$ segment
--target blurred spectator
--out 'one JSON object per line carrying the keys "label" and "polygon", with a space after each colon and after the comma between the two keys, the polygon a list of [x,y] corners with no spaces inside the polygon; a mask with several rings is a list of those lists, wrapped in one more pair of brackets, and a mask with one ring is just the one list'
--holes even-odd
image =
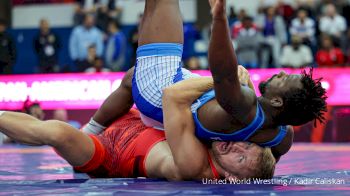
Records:
{"label": "blurred spectator", "polygon": [[294,15],[294,9],[290,4],[285,2],[286,1],[280,0],[278,0],[276,4],[277,8],[277,12],[282,16],[287,25],[288,26],[289,26],[292,19]]}
{"label": "blurred spectator", "polygon": [[239,32],[238,36],[235,40],[237,45],[236,50],[237,57],[240,64],[247,68],[257,68],[258,66],[258,53],[263,37],[260,32],[258,32],[253,23],[253,19],[250,17],[245,17],[242,22],[242,27],[243,27]]}
{"label": "blurred spectator", "polygon": [[330,67],[339,66],[344,64],[344,55],[341,49],[335,47],[333,42],[332,37],[324,35],[326,36],[322,36],[321,45],[321,49],[317,52],[316,57],[316,61],[319,67]]}
{"label": "blurred spectator", "polygon": [[118,24],[114,21],[110,21],[108,25],[108,29],[109,37],[107,42],[105,56],[107,67],[111,68],[114,71],[125,71],[125,62],[127,46],[127,40],[124,34],[120,29],[119,24]]}
{"label": "blurred spectator", "polygon": [[130,35],[129,44],[130,42],[132,47],[131,62],[131,66],[134,66],[136,62],[136,54],[138,46],[139,32],[140,25],[143,17],[143,14],[139,14],[139,17],[137,26],[131,31]]}
{"label": "blurred spectator", "polygon": [[39,67],[40,73],[50,73],[57,72],[59,71],[58,60],[58,51],[60,47],[60,43],[57,35],[53,33],[50,31],[50,27],[48,22],[45,18],[40,21],[40,31],[38,35],[34,38],[34,44],[35,50],[37,54],[39,63]]}
{"label": "blurred spectator", "polygon": [[97,7],[96,20],[96,26],[104,32],[107,32],[108,30],[108,23],[111,19],[109,15],[109,11],[107,5],[101,5],[98,9]]}
{"label": "blurred spectator", "polygon": [[301,38],[303,43],[311,47],[311,46],[315,46],[316,42],[315,35],[315,31],[316,29],[314,20],[308,17],[308,14],[306,10],[302,9],[299,9],[297,13],[297,17],[291,21],[290,34],[293,36],[297,36]]}
{"label": "blurred spectator", "polygon": [[191,57],[186,61],[185,65],[185,69],[186,68],[189,70],[197,70],[201,69],[201,67],[199,59],[196,57]]}
{"label": "blurred spectator", "polygon": [[[243,29],[243,27],[242,22],[244,18],[248,16],[245,9],[241,9],[237,17],[237,19],[235,23],[234,22],[231,28],[232,38],[235,39],[238,35],[241,29]],[[254,27],[256,27],[255,25],[254,23]]]}
{"label": "blurred spectator", "polygon": [[97,56],[96,51],[96,46],[94,45],[90,45],[88,48],[88,54],[86,59],[82,61],[81,61],[77,64],[78,68],[78,72],[83,72],[87,69],[93,67],[95,63],[95,59],[99,57]]}
{"label": "blurred spectator", "polygon": [[[97,56],[101,56],[103,52],[103,36],[100,30],[97,29],[94,25],[94,17],[91,15],[86,15],[84,19],[84,24],[76,27],[74,28],[69,41],[69,47],[70,55],[73,61],[75,61],[78,66],[81,61],[83,61],[87,59],[88,51],[88,47],[94,44],[96,46],[96,50]],[[81,71],[83,70],[79,70],[77,71]]]}
{"label": "blurred spectator", "polygon": [[100,58],[96,58],[94,61],[93,66],[85,70],[86,73],[103,73],[110,72],[111,70],[107,68],[104,68],[104,64],[102,59]]}
{"label": "blurred spectator", "polygon": [[81,128],[81,124],[77,121],[71,120],[69,120],[67,111],[64,109],[58,109],[53,112],[53,119],[56,120],[62,121],[67,123],[71,125],[73,127],[77,129],[80,129]]}
{"label": "blurred spectator", "polygon": [[123,8],[126,0],[108,0],[109,15],[113,20],[119,22],[119,24],[123,13]]}
{"label": "blurred spectator", "polygon": [[16,58],[16,46],[14,41],[10,34],[6,33],[7,28],[7,24],[4,20],[0,19],[0,74],[11,74],[12,72],[13,66],[15,62]]}
{"label": "blurred spectator", "polygon": [[195,51],[194,46],[195,42],[201,38],[201,33],[198,29],[198,27],[194,24],[188,23],[186,24],[185,22],[184,27],[184,36],[183,55],[183,59],[187,60],[189,58],[193,56],[195,56]]}
{"label": "blurred spectator", "polygon": [[279,57],[281,49],[281,46],[287,43],[287,36],[285,24],[281,16],[276,15],[276,10],[274,7],[270,7],[268,8],[267,8],[264,15],[260,15],[257,19],[257,26],[262,29],[263,34],[265,38],[264,46],[269,50],[263,50],[261,56],[261,66],[264,67],[268,67],[269,63],[269,58],[271,55],[273,60],[273,64],[276,68],[280,66]]}
{"label": "blurred spectator", "polygon": [[302,43],[302,39],[299,37],[294,35],[291,41],[292,41],[291,45],[288,45],[284,46],[283,50],[282,50],[281,63],[283,67],[294,68],[296,68],[305,67],[309,65],[313,62],[313,58],[311,50],[307,45],[303,45]]}
{"label": "blurred spectator", "polygon": [[237,14],[236,16],[235,10],[233,6],[231,6],[229,12],[228,18],[229,20],[229,24],[230,26],[235,23],[237,19]]}
{"label": "blurred spectator", "polygon": [[348,26],[350,26],[350,1],[343,1],[345,2],[341,2],[343,3],[342,12],[343,17],[346,19],[347,25]]}
{"label": "blurred spectator", "polygon": [[339,15],[336,10],[335,6],[332,4],[328,4],[325,8],[325,16],[323,16],[320,20],[319,28],[321,32],[332,36],[339,40],[345,31],[347,27],[346,22],[343,16]]}
{"label": "blurred spectator", "polygon": [[74,26],[77,26],[82,24],[84,19],[85,14],[80,3],[77,3],[74,8],[75,10],[74,9],[73,22]]}
{"label": "blurred spectator", "polygon": [[345,55],[346,57],[347,55],[347,60],[346,64],[350,64],[350,30],[349,28],[346,32],[346,36],[344,36],[343,40],[341,42],[341,46],[343,51]]}
{"label": "blurred spectator", "polygon": [[40,120],[44,120],[45,116],[45,114],[40,105],[40,103],[36,102],[32,102],[28,99],[24,102],[23,107],[23,111],[28,114]]}

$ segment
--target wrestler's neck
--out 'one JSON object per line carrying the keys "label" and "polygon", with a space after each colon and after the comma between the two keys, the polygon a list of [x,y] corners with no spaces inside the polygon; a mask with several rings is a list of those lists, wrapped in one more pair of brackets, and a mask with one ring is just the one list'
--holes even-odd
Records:
{"label": "wrestler's neck", "polygon": [[259,104],[260,104],[263,110],[265,115],[265,119],[264,123],[262,127],[262,129],[267,129],[274,128],[278,126],[280,126],[274,122],[273,117],[276,116],[277,116],[277,112],[278,112],[275,108],[271,106],[268,100],[262,97],[258,97]]}
{"label": "wrestler's neck", "polygon": [[[225,178],[225,170],[218,164],[216,159],[215,157],[212,149],[208,149],[209,154],[210,158],[212,161],[212,163],[216,170],[220,178],[221,179]],[[215,178],[215,174],[214,174],[211,166],[209,162],[207,163],[209,163],[210,175],[211,178]]]}

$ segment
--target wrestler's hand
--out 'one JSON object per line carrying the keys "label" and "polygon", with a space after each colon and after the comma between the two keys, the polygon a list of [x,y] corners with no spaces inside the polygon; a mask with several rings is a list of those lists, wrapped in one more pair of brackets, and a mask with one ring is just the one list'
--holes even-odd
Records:
{"label": "wrestler's hand", "polygon": [[211,7],[211,12],[213,19],[220,19],[224,17],[226,17],[226,0],[209,0],[209,3]]}
{"label": "wrestler's hand", "polygon": [[250,80],[250,75],[247,69],[246,70],[243,66],[239,65],[238,68],[238,74],[239,80],[241,85],[243,85],[247,86],[255,92],[255,88],[253,84],[251,78]]}
{"label": "wrestler's hand", "polygon": [[242,85],[244,85],[248,86],[248,84],[250,80],[250,76],[248,70],[246,69],[241,65],[239,65],[238,68],[238,74],[239,80]]}

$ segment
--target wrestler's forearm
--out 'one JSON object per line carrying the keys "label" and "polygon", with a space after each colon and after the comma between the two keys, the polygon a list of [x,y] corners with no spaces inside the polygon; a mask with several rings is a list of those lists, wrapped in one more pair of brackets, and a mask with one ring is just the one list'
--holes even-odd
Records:
{"label": "wrestler's forearm", "polygon": [[190,106],[194,101],[204,93],[213,88],[213,79],[210,77],[197,77],[199,78],[195,78],[184,80],[168,87],[164,89],[164,94],[167,94],[168,97],[172,95],[173,100],[181,104],[186,104]]}
{"label": "wrestler's forearm", "polygon": [[164,119],[165,132],[166,138],[173,156],[174,162],[174,166],[178,172],[178,178],[183,179],[190,179],[202,172],[203,166],[206,162],[206,151],[202,144],[195,135],[195,129],[191,111],[190,108],[191,103],[182,103],[178,102],[176,97],[169,91],[165,91],[162,98]]}
{"label": "wrestler's forearm", "polygon": [[238,76],[238,66],[236,57],[231,40],[229,32],[228,22],[226,17],[213,19],[212,32],[211,39],[209,47],[208,56],[210,67],[211,72],[213,76],[214,82],[214,87],[217,101],[225,111],[231,115],[236,115],[234,111],[238,111],[235,108],[241,105],[242,96],[241,87]]}
{"label": "wrestler's forearm", "polygon": [[237,59],[235,54],[230,36],[228,21],[225,16],[221,18],[217,18],[213,19],[212,28],[212,32],[210,41],[209,45],[208,56],[209,61],[210,69],[214,76],[225,78],[230,75],[238,81],[237,73],[238,67]]}

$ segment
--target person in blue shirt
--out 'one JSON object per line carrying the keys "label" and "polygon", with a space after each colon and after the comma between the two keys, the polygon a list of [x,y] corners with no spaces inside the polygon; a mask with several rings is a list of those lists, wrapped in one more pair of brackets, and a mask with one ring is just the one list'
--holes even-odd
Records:
{"label": "person in blue shirt", "polygon": [[112,20],[108,23],[108,31],[110,36],[109,37],[107,41],[105,53],[105,57],[106,65],[114,71],[123,71],[125,66],[126,50],[127,46],[127,42],[126,37],[122,31],[121,31],[118,23]]}
{"label": "person in blue shirt", "polygon": [[[69,50],[71,58],[76,64],[79,67],[79,63],[87,59],[88,53],[88,47],[92,45],[96,45],[96,52],[97,56],[102,56],[103,52],[103,35],[101,31],[96,27],[94,25],[94,17],[91,15],[86,15],[84,19],[83,25],[78,26],[73,29],[69,42]],[[85,70],[79,70],[79,68],[78,69],[79,73]]]}

